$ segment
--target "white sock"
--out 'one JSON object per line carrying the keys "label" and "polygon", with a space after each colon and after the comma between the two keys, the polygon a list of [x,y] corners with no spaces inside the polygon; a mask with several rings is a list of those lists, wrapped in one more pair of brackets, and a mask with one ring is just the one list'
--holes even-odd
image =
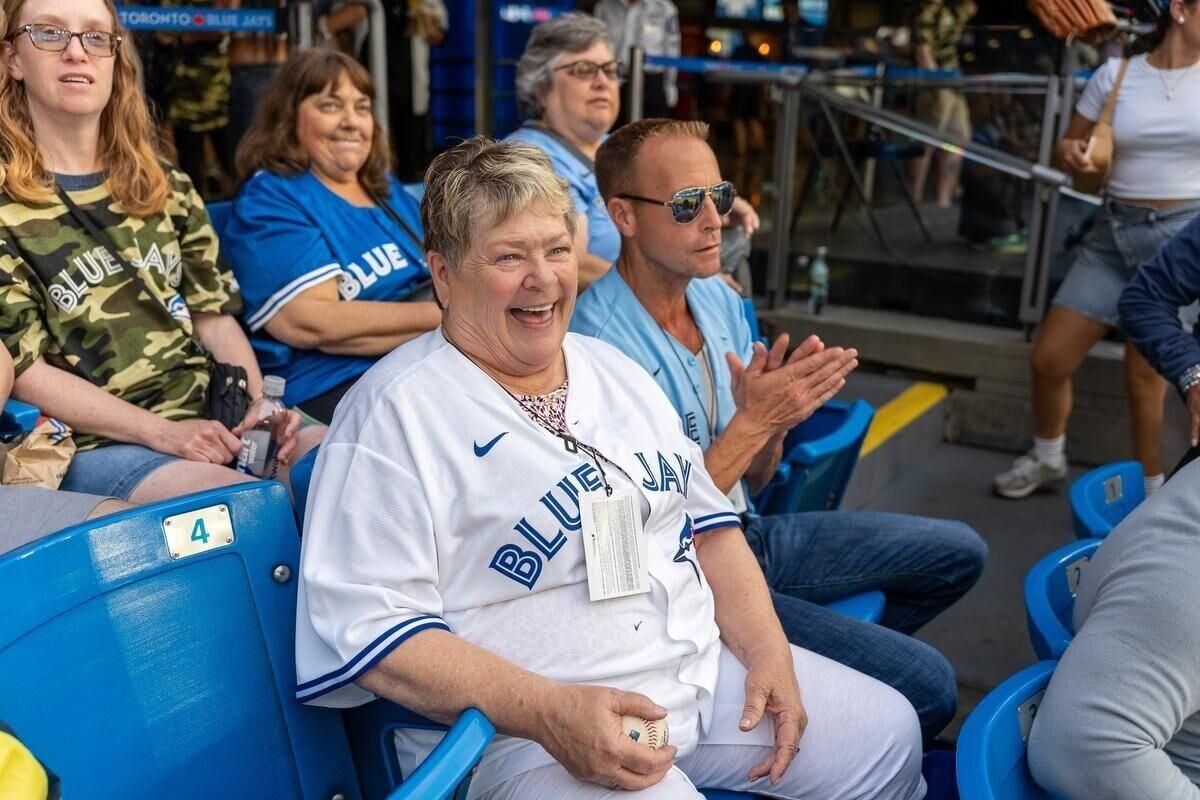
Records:
{"label": "white sock", "polygon": [[1156,491],[1162,487],[1165,481],[1165,475],[1161,473],[1154,475],[1144,477],[1144,493],[1146,497],[1150,496]]}
{"label": "white sock", "polygon": [[1035,457],[1040,461],[1052,467],[1061,467],[1065,462],[1065,434],[1053,439],[1045,439],[1034,436],[1034,445]]}

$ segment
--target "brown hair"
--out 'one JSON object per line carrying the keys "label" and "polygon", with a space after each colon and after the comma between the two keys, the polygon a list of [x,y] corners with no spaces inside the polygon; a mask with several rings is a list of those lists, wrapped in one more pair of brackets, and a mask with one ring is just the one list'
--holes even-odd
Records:
{"label": "brown hair", "polygon": [[[113,198],[129,213],[138,217],[147,217],[164,211],[171,189],[160,161],[156,130],[151,122],[128,35],[121,25],[112,0],[102,0],[113,21],[113,32],[123,38],[116,50],[111,96],[101,115],[97,151],[98,161],[107,174],[107,184]],[[7,70],[0,69],[0,188],[15,200],[24,203],[46,202],[55,195],[55,182],[36,144],[28,106],[24,82],[12,79]],[[27,0],[3,0],[0,18],[4,41],[13,46],[12,39],[20,33],[16,25]]]}
{"label": "brown hair", "polygon": [[598,147],[595,162],[595,173],[599,190],[605,200],[633,189],[633,177],[636,173],[636,159],[645,142],[654,136],[676,136],[696,138],[706,142],[710,129],[706,123],[698,121],[683,121],[661,118],[650,118],[627,124],[614,132]]}
{"label": "brown hair", "polygon": [[[1146,34],[1138,37],[1132,41],[1126,49],[1125,56],[1130,57],[1150,53],[1158,49],[1164,42],[1167,34],[1173,24],[1169,3],[1166,8],[1162,8],[1153,30]],[[1187,6],[1193,6],[1198,0],[1180,0]]]}
{"label": "brown hair", "polygon": [[[237,149],[236,164],[239,180],[244,182],[260,169],[280,175],[295,175],[310,169],[310,157],[297,138],[296,125],[301,102],[337,83],[344,75],[356,89],[375,101],[375,88],[369,72],[358,62],[346,54],[334,50],[316,49],[297,54],[286,63],[271,84],[256,119]],[[371,149],[358,175],[363,187],[385,197],[389,191],[390,152],[382,126],[376,117],[374,122]]]}

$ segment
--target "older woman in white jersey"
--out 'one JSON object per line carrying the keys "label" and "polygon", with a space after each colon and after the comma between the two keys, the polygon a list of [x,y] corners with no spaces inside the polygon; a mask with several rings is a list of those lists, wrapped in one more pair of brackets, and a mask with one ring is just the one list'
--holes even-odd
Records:
{"label": "older woman in white jersey", "polygon": [[[1004,497],[1024,498],[1044,486],[1060,484],[1066,478],[1065,434],[1072,403],[1071,379],[1092,345],[1121,323],[1117,305],[1121,291],[1141,264],[1200,211],[1200,8],[1195,0],[1161,0],[1162,13],[1156,31],[1138,42],[1132,57],[1107,61],[1088,81],[1058,152],[1062,164],[1078,175],[1095,174],[1092,135],[1110,96],[1115,104],[1112,120],[1115,151],[1105,190],[1106,200],[1073,267],[1065,279],[1038,334],[1031,359],[1035,442],[1033,450],[995,479],[995,490]],[[1135,456],[1143,465],[1147,494],[1160,487],[1164,478],[1159,443],[1166,383],[1138,352],[1126,345],[1125,369]]]}
{"label": "older woman in white jersey", "polygon": [[[484,711],[500,732],[472,780],[471,796],[493,799],[627,797],[700,799],[696,786],[744,790],[762,786],[775,798],[850,797],[914,800],[924,795],[916,713],[894,689],[822,657],[787,645],[761,573],[738,527],[740,520],[705,472],[702,453],[683,433],[671,405],[647,373],[608,344],[566,332],[576,295],[575,211],[566,186],[537,147],[474,138],[439,156],[427,172],[422,214],[428,258],[444,319],[440,328],[403,345],[372,367],[340,404],[316,467],[302,555],[297,654],[300,700],[334,706],[354,705],[381,695],[446,723],[471,706]],[[655,749],[623,734],[622,715],[668,721],[670,745]],[[402,767],[409,769],[431,751],[438,734],[411,730],[396,739]]]}

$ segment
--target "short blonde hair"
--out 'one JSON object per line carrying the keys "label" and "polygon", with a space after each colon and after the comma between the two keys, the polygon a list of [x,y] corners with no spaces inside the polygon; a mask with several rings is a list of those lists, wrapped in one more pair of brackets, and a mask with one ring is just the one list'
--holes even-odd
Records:
{"label": "short blonde hair", "polygon": [[528,209],[539,208],[562,216],[569,234],[575,235],[576,211],[566,183],[554,171],[550,160],[540,148],[515,142],[499,142],[484,136],[475,136],[436,156],[424,175],[426,189],[420,208],[425,250],[439,253],[456,269],[468,251],[475,232],[482,228],[494,227]]}
{"label": "short blonde hair", "polygon": [[636,191],[635,177],[638,173],[636,162],[639,154],[646,141],[655,136],[681,137],[694,138],[707,142],[710,127],[702,121],[684,121],[661,118],[650,118],[627,124],[612,133],[599,147],[595,159],[595,172],[598,188],[605,201],[620,194]]}

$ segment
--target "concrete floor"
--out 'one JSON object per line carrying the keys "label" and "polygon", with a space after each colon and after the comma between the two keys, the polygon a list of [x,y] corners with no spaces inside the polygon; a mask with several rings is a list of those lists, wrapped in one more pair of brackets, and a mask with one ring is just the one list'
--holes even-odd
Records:
{"label": "concrete floor", "polygon": [[[942,651],[955,667],[958,676],[960,703],[959,714],[943,736],[955,739],[962,721],[984,694],[1019,669],[1036,661],[1026,630],[1022,587],[1025,575],[1034,563],[1053,549],[1074,540],[1066,491],[1038,494],[1021,501],[1006,500],[991,494],[991,478],[1011,464],[1011,454],[942,443],[934,446],[920,464],[915,464],[872,501],[870,509],[962,520],[975,528],[989,546],[989,561],[978,584],[954,606],[923,628],[917,636]],[[1085,469],[1073,468],[1072,480]]]}

